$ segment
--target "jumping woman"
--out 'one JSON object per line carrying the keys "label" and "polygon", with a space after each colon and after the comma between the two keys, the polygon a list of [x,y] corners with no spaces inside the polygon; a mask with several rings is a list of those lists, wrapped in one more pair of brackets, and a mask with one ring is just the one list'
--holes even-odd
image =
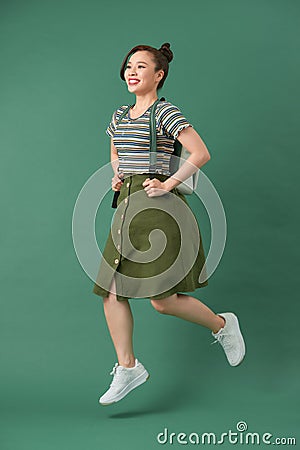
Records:
{"label": "jumping woman", "polygon": [[[111,162],[114,173],[112,180],[115,212],[98,273],[93,292],[103,298],[104,313],[118,360],[110,373],[114,376],[109,388],[99,399],[100,404],[107,405],[118,401],[149,378],[149,373],[135,355],[133,347],[133,318],[129,302],[129,298],[148,298],[153,306],[159,313],[171,315],[203,326],[210,330],[216,342],[220,343],[231,366],[238,366],[245,356],[245,343],[241,333],[237,316],[233,312],[215,313],[198,299],[186,294],[208,285],[208,280],[199,281],[199,275],[205,271],[205,258],[199,226],[184,196],[177,187],[210,159],[210,155],[202,139],[177,106],[164,99],[159,99],[157,92],[164,84],[173,55],[168,42],[159,49],[145,45],[139,45],[131,49],[125,57],[120,70],[121,79],[126,82],[128,91],[135,95],[135,103],[130,107],[123,105],[115,110],[105,133],[111,137]],[[176,139],[189,151],[190,156],[175,173],[170,171],[170,161]],[[151,164],[150,119],[154,105],[156,128],[156,165]]]}

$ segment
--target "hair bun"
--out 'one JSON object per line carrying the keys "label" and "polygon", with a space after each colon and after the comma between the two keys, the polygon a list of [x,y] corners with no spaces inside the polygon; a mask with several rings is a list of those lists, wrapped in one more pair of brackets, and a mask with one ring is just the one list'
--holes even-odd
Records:
{"label": "hair bun", "polygon": [[173,58],[173,53],[170,49],[170,44],[168,43],[163,43],[159,49],[160,52],[167,58],[168,62],[171,62]]}

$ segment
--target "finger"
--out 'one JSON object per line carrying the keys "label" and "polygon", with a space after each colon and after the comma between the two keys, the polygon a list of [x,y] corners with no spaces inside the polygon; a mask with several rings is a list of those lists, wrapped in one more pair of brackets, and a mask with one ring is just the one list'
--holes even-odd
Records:
{"label": "finger", "polygon": [[154,182],[153,184],[153,180],[149,180],[151,181],[147,182],[146,186],[150,189],[151,188],[155,188],[156,186]]}
{"label": "finger", "polygon": [[151,187],[147,189],[147,195],[149,196],[150,195],[151,196],[153,192],[153,190]]}

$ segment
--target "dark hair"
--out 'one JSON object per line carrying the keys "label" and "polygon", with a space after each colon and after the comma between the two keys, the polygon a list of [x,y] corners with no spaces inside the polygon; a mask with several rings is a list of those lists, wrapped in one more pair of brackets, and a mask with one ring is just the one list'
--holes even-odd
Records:
{"label": "dark hair", "polygon": [[169,68],[169,62],[171,62],[173,58],[173,54],[170,48],[170,43],[165,43],[161,45],[160,49],[157,49],[151,46],[145,45],[140,45],[136,46],[129,51],[125,57],[122,63],[120,74],[121,79],[125,81],[124,73],[127,65],[127,62],[130,56],[137,51],[147,51],[151,53],[153,57],[155,64],[155,72],[159,70],[164,70],[164,77],[160,80],[157,89],[161,89],[168,74]]}

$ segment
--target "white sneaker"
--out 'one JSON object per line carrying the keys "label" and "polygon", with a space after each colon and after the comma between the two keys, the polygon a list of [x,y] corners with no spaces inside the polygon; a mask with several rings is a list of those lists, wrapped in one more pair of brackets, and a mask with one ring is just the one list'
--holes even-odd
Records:
{"label": "white sneaker", "polygon": [[135,362],[135,366],[131,368],[127,368],[115,363],[112,372],[109,373],[114,376],[109,388],[99,399],[99,403],[103,405],[108,405],[112,403],[116,402],[120,400],[124,397],[132,390],[142,384],[148,379],[150,375],[142,364],[141,364],[136,357]]}
{"label": "white sneaker", "polygon": [[245,355],[245,345],[243,337],[240,330],[239,325],[238,319],[235,314],[229,312],[217,314],[225,319],[225,323],[224,327],[220,329],[217,333],[211,333],[216,340],[212,344],[219,342],[222,346],[225,352],[228,361],[231,366],[235,366],[239,365],[242,361]]}

